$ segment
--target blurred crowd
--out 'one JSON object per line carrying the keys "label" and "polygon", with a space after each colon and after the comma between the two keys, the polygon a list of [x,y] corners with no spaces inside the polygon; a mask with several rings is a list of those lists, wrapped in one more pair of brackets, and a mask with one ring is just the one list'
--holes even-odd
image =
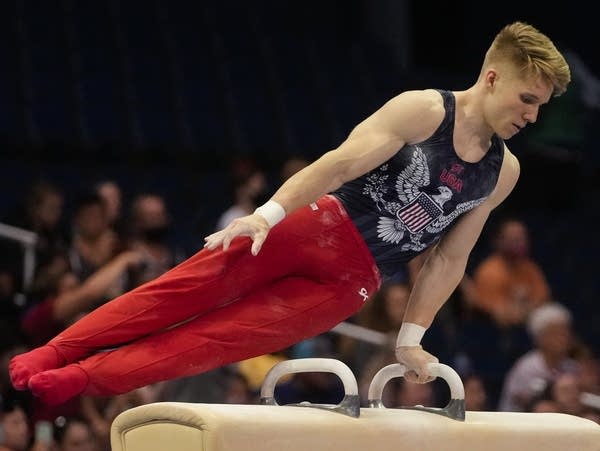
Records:
{"label": "blurred crowd", "polygon": [[[380,343],[332,331],[279,351],[190,377],[156,383],[125,394],[105,398],[81,396],[59,406],[46,406],[27,392],[17,392],[11,386],[6,369],[11,356],[44,343],[73,322],[101,304],[164,273],[190,255],[173,238],[178,226],[166,196],[159,192],[144,192],[127,195],[117,181],[107,178],[68,193],[72,208],[66,210],[66,186],[43,180],[32,183],[21,204],[3,214],[0,222],[17,230],[36,233],[34,268],[30,275],[24,267],[24,247],[17,239],[0,238],[0,348],[2,362],[0,384],[0,451],[49,450],[110,451],[109,437],[111,421],[126,409],[151,402],[168,401],[247,404],[259,402],[260,386],[267,371],[276,363],[289,358],[328,357],[339,359],[349,366],[357,378],[362,403],[366,406],[368,387],[376,372],[394,361],[394,343],[414,280],[426,254],[412,261],[370,298],[362,311],[346,321],[384,336]],[[600,393],[600,364],[595,349],[577,335],[578,326],[568,304],[555,298],[541,263],[533,257],[528,225],[519,217],[499,217],[491,226],[489,252],[467,273],[424,337],[423,346],[457,371],[463,380],[467,410],[560,412],[581,416],[600,423],[600,409],[593,401]],[[250,213],[271,196],[274,187],[310,162],[296,156],[284,162],[274,180],[254,162],[243,161],[231,166],[229,200],[209,229],[219,229],[235,218]],[[298,373],[280,380],[274,395],[280,404],[308,401],[336,405],[344,395],[340,379],[329,373]],[[443,380],[418,386],[397,378],[386,384],[382,399],[386,407],[444,405],[449,394]],[[203,245],[201,236],[189,248],[199,249]]]}

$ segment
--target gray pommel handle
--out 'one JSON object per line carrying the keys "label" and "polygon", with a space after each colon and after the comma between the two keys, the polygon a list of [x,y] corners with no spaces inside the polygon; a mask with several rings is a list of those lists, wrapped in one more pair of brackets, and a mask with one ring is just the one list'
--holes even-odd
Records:
{"label": "gray pommel handle", "polygon": [[267,374],[261,387],[260,404],[267,405],[278,405],[274,397],[274,393],[275,387],[279,379],[285,375],[293,373],[314,372],[328,372],[333,373],[339,377],[343,384],[345,393],[343,400],[339,404],[334,406],[305,403],[296,404],[296,406],[321,408],[334,411],[358,418],[360,414],[360,400],[358,394],[358,385],[353,373],[348,366],[339,360],[327,358],[305,358],[301,359],[293,359],[280,362],[273,366]]}

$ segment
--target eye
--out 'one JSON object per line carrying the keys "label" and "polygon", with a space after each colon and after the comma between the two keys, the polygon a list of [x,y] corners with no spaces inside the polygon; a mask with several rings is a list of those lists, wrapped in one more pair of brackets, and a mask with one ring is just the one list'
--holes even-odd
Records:
{"label": "eye", "polygon": [[525,94],[520,96],[522,102],[526,104],[532,104],[536,103],[537,99],[535,97],[528,95]]}

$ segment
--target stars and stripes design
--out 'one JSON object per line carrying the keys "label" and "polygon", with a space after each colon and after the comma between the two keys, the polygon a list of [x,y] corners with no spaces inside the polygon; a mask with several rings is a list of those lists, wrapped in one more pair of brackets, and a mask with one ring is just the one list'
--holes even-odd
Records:
{"label": "stars and stripes design", "polygon": [[431,197],[424,193],[420,193],[416,198],[400,209],[396,213],[397,218],[401,221],[410,233],[418,233],[435,219],[443,214],[443,210]]}

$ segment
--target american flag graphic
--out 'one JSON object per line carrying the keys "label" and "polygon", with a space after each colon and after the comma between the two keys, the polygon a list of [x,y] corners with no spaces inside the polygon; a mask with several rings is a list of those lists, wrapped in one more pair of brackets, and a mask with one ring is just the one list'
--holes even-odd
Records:
{"label": "american flag graphic", "polygon": [[412,201],[397,211],[396,215],[398,218],[405,226],[410,233],[416,233],[424,228],[443,213],[442,208],[438,205],[425,193],[421,193]]}

